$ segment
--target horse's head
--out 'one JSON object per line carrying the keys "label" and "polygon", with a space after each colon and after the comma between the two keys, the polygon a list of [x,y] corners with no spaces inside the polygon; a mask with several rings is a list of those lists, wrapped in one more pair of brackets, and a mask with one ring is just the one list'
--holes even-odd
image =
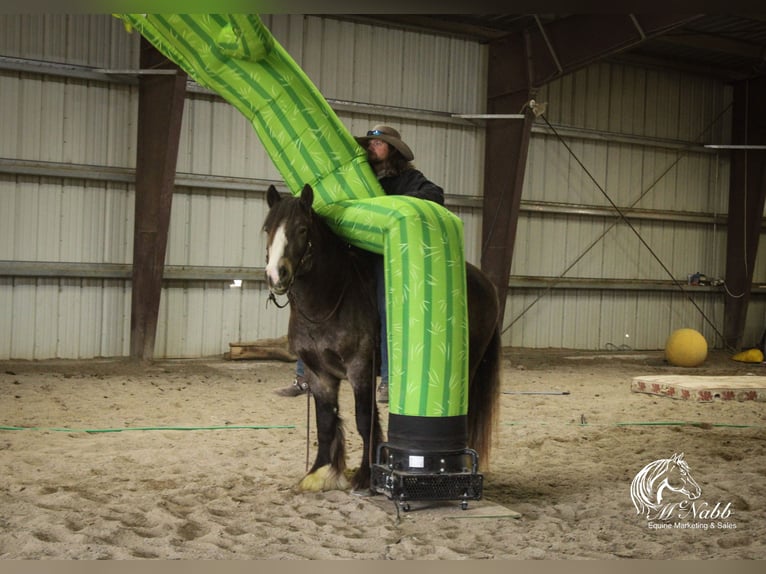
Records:
{"label": "horse's head", "polygon": [[266,276],[269,287],[272,292],[279,295],[286,293],[292,284],[297,274],[310,268],[312,251],[311,230],[315,217],[312,209],[313,191],[309,185],[304,186],[300,198],[283,197],[272,184],[267,191],[267,200],[269,211],[264,224],[264,230],[267,235]]}
{"label": "horse's head", "polygon": [[[669,459],[669,463],[662,485],[673,492],[679,493],[684,495],[691,500],[697,499],[701,494],[701,488],[691,476],[689,466],[683,458],[683,453],[675,454]],[[661,500],[662,494],[660,491],[657,498]]]}
{"label": "horse's head", "polygon": [[647,465],[636,475],[631,486],[631,495],[638,513],[648,513],[659,509],[664,505],[663,498],[667,492],[682,494],[690,500],[696,500],[701,494],[701,488],[691,476],[689,466],[683,458],[683,453],[675,454],[670,458],[657,460]]}

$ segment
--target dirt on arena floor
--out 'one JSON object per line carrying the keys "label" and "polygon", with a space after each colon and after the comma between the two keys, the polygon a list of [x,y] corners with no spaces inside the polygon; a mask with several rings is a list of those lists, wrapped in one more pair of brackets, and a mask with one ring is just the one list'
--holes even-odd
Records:
{"label": "dirt on arena floor", "polygon": [[[282,398],[273,392],[291,382],[294,365],[280,361],[165,360],[143,365],[124,360],[0,361],[0,559],[441,559],[766,558],[766,403],[755,401],[687,401],[631,392],[632,377],[652,374],[765,375],[765,365],[736,363],[722,352],[713,352],[701,368],[685,369],[666,365],[661,353],[605,353],[510,349],[505,351],[500,416],[491,468],[484,472],[484,499],[463,512],[456,506],[400,512],[385,496],[366,497],[346,492],[298,493],[293,488],[306,471],[306,398]],[[698,488],[695,502],[666,488],[664,502],[684,502],[669,509],[670,520],[654,519],[638,512],[630,489],[634,478],[647,466],[681,453]],[[361,442],[354,431],[351,389],[344,383],[340,410],[346,419],[350,466],[357,463]],[[522,514],[519,519],[497,511],[503,507]],[[308,447],[314,460],[313,419]],[[684,481],[677,468],[670,485]]]}

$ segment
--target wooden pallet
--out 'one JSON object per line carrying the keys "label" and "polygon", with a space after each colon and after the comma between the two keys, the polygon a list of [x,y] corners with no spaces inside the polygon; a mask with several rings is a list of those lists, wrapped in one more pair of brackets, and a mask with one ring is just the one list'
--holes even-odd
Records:
{"label": "wooden pallet", "polygon": [[289,348],[287,337],[282,337],[275,339],[263,339],[252,342],[237,342],[229,343],[230,351],[224,354],[224,358],[232,360],[277,360],[289,362],[293,362],[297,360],[297,356],[292,353]]}
{"label": "wooden pallet", "polygon": [[693,376],[671,375],[649,375],[632,378],[631,391],[650,394],[683,400],[692,400],[702,402],[711,402],[719,400],[753,401],[766,401],[766,377],[756,376]]}

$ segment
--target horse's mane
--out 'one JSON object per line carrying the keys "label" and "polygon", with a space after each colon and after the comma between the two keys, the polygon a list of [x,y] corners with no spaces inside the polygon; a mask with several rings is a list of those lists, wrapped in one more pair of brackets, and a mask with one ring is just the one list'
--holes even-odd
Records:
{"label": "horse's mane", "polygon": [[[282,221],[289,221],[293,219],[302,212],[306,211],[307,207],[300,197],[287,194],[282,194],[281,199],[271,207],[264,221],[263,229],[267,231],[273,229]],[[340,244],[345,244],[346,242],[342,240],[316,212],[313,208],[308,208],[308,211],[312,226],[319,232],[323,240],[338,242]]]}
{"label": "horse's mane", "polygon": [[660,505],[656,502],[656,491],[654,487],[654,483],[659,476],[664,475],[671,461],[668,459],[661,459],[653,462],[643,468],[635,477],[631,485],[631,493],[634,505],[639,514],[649,510],[654,510],[658,509]]}
{"label": "horse's mane", "polygon": [[290,195],[281,194],[281,199],[270,208],[264,221],[263,229],[268,231],[274,228],[278,222],[285,220],[289,220],[295,217],[295,214],[301,210],[305,209],[301,203],[300,198],[294,197]]}

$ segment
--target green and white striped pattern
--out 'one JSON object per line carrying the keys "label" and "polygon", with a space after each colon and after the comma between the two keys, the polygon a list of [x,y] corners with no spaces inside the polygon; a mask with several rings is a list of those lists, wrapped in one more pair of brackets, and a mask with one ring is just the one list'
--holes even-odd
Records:
{"label": "green and white striped pattern", "polygon": [[464,415],[467,411],[468,339],[462,223],[456,216],[441,206],[432,202],[404,196],[384,196],[376,198],[337,202],[322,210],[322,214],[331,226],[355,245],[384,254],[385,268],[389,365],[389,412],[396,414],[426,416],[447,416]]}
{"label": "green and white striped pattern", "polygon": [[468,337],[462,221],[444,208],[431,202],[400,196],[386,196],[373,174],[364,152],[302,70],[283,49],[256,15],[151,14],[147,15],[118,15],[201,85],[215,91],[247,117],[291,192],[298,195],[306,182],[315,190],[315,208],[337,233],[355,245],[384,255],[386,280],[389,353],[390,413],[402,415],[440,417],[465,415],[467,411]]}

